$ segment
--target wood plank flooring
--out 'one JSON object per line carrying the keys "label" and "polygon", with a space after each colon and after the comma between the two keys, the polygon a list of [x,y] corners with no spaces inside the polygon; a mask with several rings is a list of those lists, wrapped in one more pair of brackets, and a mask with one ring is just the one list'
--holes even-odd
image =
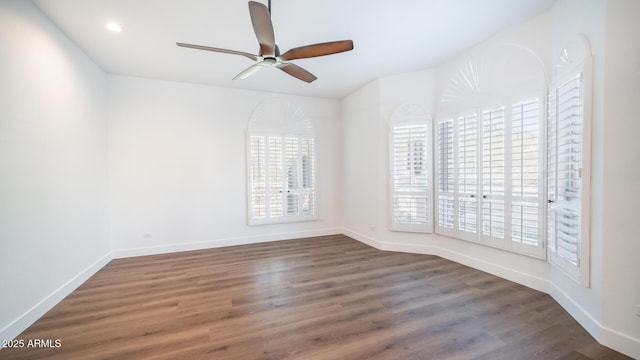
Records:
{"label": "wood plank flooring", "polygon": [[0,350],[1,359],[385,359],[628,359],[619,353],[600,345],[557,304],[548,295],[435,256],[378,251],[345,236],[330,236],[116,260],[112,261],[19,336],[25,343],[34,339],[60,340],[60,347],[9,349]]}

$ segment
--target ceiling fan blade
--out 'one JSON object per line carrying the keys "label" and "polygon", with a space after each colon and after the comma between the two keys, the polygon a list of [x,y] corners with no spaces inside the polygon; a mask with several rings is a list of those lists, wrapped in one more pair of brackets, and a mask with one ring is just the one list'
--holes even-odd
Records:
{"label": "ceiling fan blade", "polygon": [[275,56],[276,49],[274,32],[269,11],[265,5],[261,3],[253,1],[249,1],[249,8],[252,24],[257,38],[260,45],[260,51],[262,56],[269,57]]}
{"label": "ceiling fan blade", "polygon": [[352,40],[343,40],[341,41],[337,41],[314,44],[295,48],[288,51],[280,56],[284,60],[290,60],[314,57],[328,55],[352,50],[354,47]]}
{"label": "ceiling fan blade", "polygon": [[246,78],[250,76],[265,66],[263,62],[259,62],[244,70],[234,77],[233,80],[241,80]]}
{"label": "ceiling fan blade", "polygon": [[178,46],[196,49],[210,51],[214,52],[231,54],[244,56],[252,60],[257,61],[259,60],[257,55],[254,55],[249,53],[238,51],[218,48],[206,46],[197,45],[182,43],[176,43]]}
{"label": "ceiling fan blade", "polygon": [[277,65],[278,68],[292,76],[297,78],[308,83],[310,83],[317,79],[317,77],[301,67],[291,63],[282,63]]}

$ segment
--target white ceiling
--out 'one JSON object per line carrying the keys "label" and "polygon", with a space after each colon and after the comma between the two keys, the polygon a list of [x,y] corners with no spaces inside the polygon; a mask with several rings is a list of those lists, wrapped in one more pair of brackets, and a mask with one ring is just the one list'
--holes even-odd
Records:
{"label": "white ceiling", "polygon": [[[265,68],[247,79],[231,81],[235,75],[252,64],[252,60],[239,56],[215,53],[178,47],[175,42],[191,43],[255,53],[259,50],[252,27],[246,0],[34,0],[35,4],[102,68],[109,73],[206,84],[237,88],[333,98],[341,98],[363,85],[381,76],[428,68],[439,64],[499,32],[549,9],[556,0],[272,0],[272,20],[278,45],[283,52],[293,47],[314,43],[347,39],[354,40],[354,51],[322,57],[294,61],[317,76],[318,80],[308,85],[274,68]],[[104,28],[108,20],[118,21],[124,29],[121,33],[111,33]]]}

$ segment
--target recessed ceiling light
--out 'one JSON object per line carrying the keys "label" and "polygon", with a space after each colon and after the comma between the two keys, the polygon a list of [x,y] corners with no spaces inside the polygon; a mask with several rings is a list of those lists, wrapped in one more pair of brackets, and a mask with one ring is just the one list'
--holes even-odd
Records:
{"label": "recessed ceiling light", "polygon": [[118,23],[114,22],[109,22],[106,24],[106,28],[111,31],[114,32],[121,32],[122,30],[122,28]]}

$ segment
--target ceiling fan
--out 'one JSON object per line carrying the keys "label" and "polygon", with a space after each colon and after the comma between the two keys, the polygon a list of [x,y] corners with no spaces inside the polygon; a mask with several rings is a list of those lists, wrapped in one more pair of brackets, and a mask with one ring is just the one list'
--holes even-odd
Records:
{"label": "ceiling fan", "polygon": [[233,80],[246,78],[264,67],[276,67],[292,76],[309,83],[313,82],[317,77],[301,67],[290,62],[292,60],[322,56],[353,50],[353,40],[347,40],[328,42],[309,45],[294,48],[282,54],[275,42],[273,26],[271,20],[271,0],[269,0],[269,8],[260,2],[249,1],[249,10],[253,28],[260,46],[259,56],[245,52],[177,42],[178,46],[210,51],[244,56],[257,62],[235,76]]}

